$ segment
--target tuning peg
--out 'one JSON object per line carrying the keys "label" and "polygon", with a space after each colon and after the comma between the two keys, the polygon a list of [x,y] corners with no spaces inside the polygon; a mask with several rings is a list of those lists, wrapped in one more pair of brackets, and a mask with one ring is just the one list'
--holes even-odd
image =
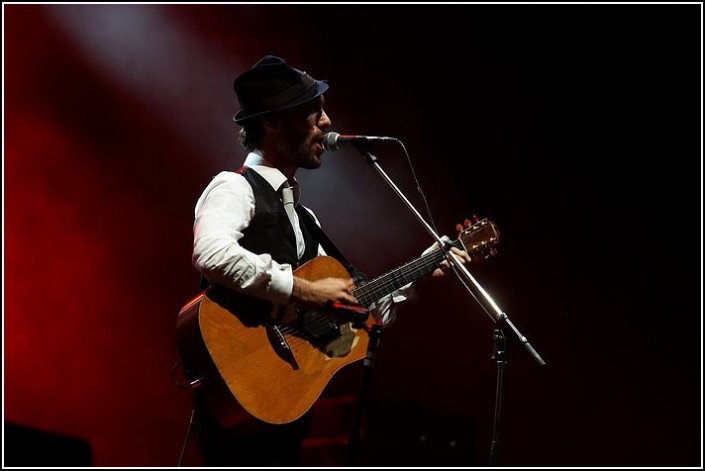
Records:
{"label": "tuning peg", "polygon": [[472,223],[473,222],[468,219],[465,219],[464,222],[465,227],[469,227]]}
{"label": "tuning peg", "polygon": [[455,228],[457,232],[462,232],[463,230],[463,225],[459,223],[457,224],[456,224]]}
{"label": "tuning peg", "polygon": [[480,222],[480,220],[478,216],[477,215],[473,215],[472,217],[475,222],[476,223]]}

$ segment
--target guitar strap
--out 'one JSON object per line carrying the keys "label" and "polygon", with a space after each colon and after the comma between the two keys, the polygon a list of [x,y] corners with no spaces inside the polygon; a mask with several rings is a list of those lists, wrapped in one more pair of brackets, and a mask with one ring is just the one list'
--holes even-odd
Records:
{"label": "guitar strap", "polygon": [[326,253],[339,261],[346,269],[353,279],[356,284],[367,281],[367,276],[355,269],[355,268],[342,253],[316,222],[308,210],[304,209],[301,213],[309,230],[311,230],[318,236],[320,245],[322,246]]}

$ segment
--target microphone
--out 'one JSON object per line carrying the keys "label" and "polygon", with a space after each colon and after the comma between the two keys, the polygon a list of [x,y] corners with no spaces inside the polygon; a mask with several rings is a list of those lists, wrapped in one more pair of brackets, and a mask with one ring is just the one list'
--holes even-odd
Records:
{"label": "microphone", "polygon": [[353,147],[366,146],[374,142],[387,141],[398,141],[398,139],[393,137],[368,136],[360,135],[342,135],[335,132],[329,132],[324,134],[322,144],[325,150],[333,151],[348,147]]}

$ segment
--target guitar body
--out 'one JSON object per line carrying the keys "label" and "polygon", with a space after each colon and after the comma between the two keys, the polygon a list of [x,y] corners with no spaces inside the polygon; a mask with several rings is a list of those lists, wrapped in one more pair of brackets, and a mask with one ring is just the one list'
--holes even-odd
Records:
{"label": "guitar body", "polygon": [[[317,314],[294,305],[278,306],[226,290],[221,287],[211,286],[183,307],[177,319],[177,342],[180,354],[187,371],[203,379],[201,387],[213,413],[225,427],[237,421],[237,407],[234,400],[251,415],[265,422],[279,424],[294,421],[308,411],[337,371],[345,365],[364,358],[369,340],[365,329],[353,327],[352,320],[335,319],[342,335],[328,333],[322,340],[295,328],[301,325],[302,312],[310,319],[313,314],[313,325],[324,323],[328,325],[331,313]],[[327,277],[348,278],[349,274],[335,258],[323,256],[311,260],[294,271],[294,275],[311,281]],[[375,323],[371,315],[364,322],[368,327]]]}

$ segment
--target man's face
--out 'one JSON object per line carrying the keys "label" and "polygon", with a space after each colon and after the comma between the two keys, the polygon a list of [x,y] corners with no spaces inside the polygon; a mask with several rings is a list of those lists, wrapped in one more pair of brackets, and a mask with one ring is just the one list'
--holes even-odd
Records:
{"label": "man's face", "polygon": [[321,155],[324,150],[322,144],[322,136],[331,125],[331,121],[323,110],[324,96],[319,97],[282,113],[280,139],[278,144],[280,155],[285,156],[289,163],[299,168],[312,169],[318,168],[321,164]]}

